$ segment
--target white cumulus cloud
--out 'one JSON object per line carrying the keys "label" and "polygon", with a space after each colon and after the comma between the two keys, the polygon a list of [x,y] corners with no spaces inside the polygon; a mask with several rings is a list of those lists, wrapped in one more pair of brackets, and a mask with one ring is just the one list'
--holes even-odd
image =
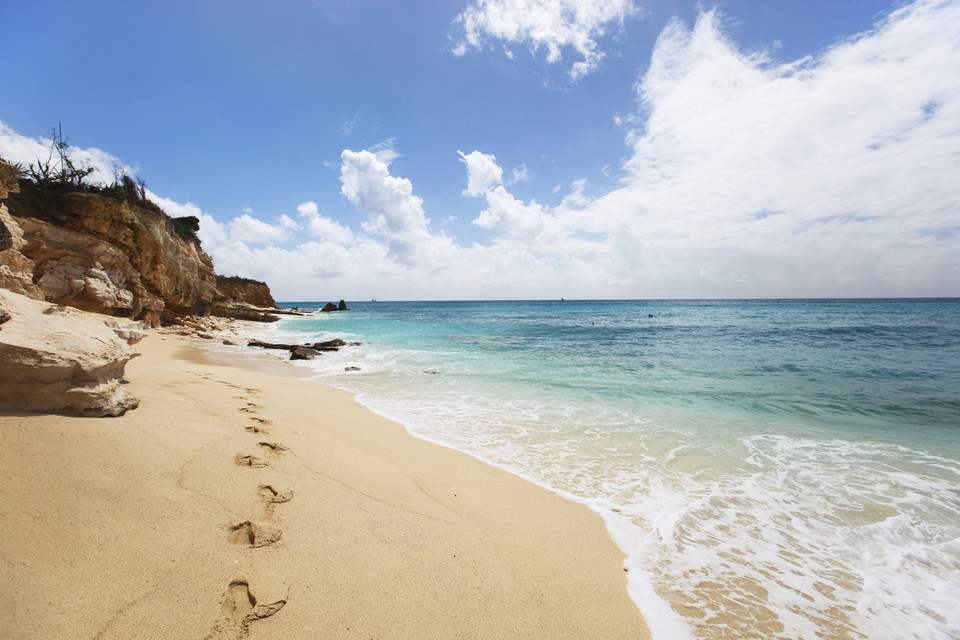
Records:
{"label": "white cumulus cloud", "polygon": [[231,238],[249,244],[274,244],[283,242],[290,238],[293,231],[299,230],[299,226],[296,221],[286,215],[281,215],[278,221],[272,224],[253,217],[249,214],[245,213],[233,219],[228,226]]}
{"label": "white cumulus cloud", "polygon": [[299,204],[297,210],[301,217],[305,219],[307,228],[311,235],[336,243],[344,245],[352,244],[354,240],[354,234],[349,228],[325,216],[319,214],[317,204],[311,201]]}
{"label": "white cumulus cloud", "polygon": [[454,23],[462,33],[453,50],[455,55],[464,55],[468,50],[482,48],[487,38],[502,40],[508,43],[526,43],[536,51],[542,48],[546,50],[547,63],[560,62],[564,48],[572,48],[581,58],[570,67],[569,75],[575,80],[595,70],[605,54],[599,50],[598,41],[612,25],[622,26],[624,19],[638,11],[631,0],[477,0],[474,4],[458,15]]}
{"label": "white cumulus cloud", "polygon": [[627,138],[633,154],[626,164],[625,186],[592,203],[579,217],[581,223],[610,234],[627,228],[634,252],[657,252],[660,264],[672,264],[676,281],[714,283],[717,295],[932,295],[949,291],[957,272],[959,194],[947,176],[960,175],[960,76],[942,71],[960,67],[960,50],[956,45],[960,14],[959,3],[929,0],[901,8],[869,32],[836,44],[818,57],[780,63],[740,51],[722,34],[716,12],[704,12],[691,30],[676,20],[661,33],[649,68],[638,86],[644,124]]}
{"label": "white cumulus cloud", "polygon": [[462,193],[469,196],[474,197],[486,194],[502,182],[503,170],[496,162],[495,156],[474,151],[469,154],[458,151],[461,161],[467,166],[468,186]]}
{"label": "white cumulus cloud", "polygon": [[[262,220],[249,213],[221,223],[192,203],[180,204],[149,193],[170,215],[194,215],[201,219],[200,237],[220,272],[267,280],[279,299],[426,298],[933,296],[960,295],[960,192],[955,185],[960,169],[960,74],[948,72],[960,68],[960,1],[922,0],[898,8],[869,31],[838,42],[815,56],[785,61],[741,49],[723,33],[719,13],[705,10],[693,26],[674,20],[660,33],[649,67],[637,81],[637,112],[625,118],[627,161],[610,170],[616,186],[602,193],[582,178],[557,189],[555,207],[512,195],[494,156],[477,151],[458,155],[468,174],[464,196],[484,197],[472,224],[488,231],[489,241],[465,244],[431,227],[427,206],[408,178],[392,174],[390,162],[399,156],[391,140],[364,151],[343,150],[340,166],[341,193],[364,218],[356,227],[321,214],[315,202],[305,202],[278,218]],[[0,123],[0,155],[15,161],[44,150],[49,140],[23,138]],[[501,6],[487,1],[475,9]]]}
{"label": "white cumulus cloud", "polygon": [[430,232],[429,221],[424,214],[422,198],[413,194],[413,186],[409,179],[392,176],[389,171],[389,165],[374,152],[346,150],[342,151],[341,192],[357,209],[366,214],[368,219],[362,224],[362,228],[369,233],[383,237],[387,244],[388,254],[399,263],[406,266],[431,268],[445,260],[453,249],[453,242],[444,235],[435,235]]}

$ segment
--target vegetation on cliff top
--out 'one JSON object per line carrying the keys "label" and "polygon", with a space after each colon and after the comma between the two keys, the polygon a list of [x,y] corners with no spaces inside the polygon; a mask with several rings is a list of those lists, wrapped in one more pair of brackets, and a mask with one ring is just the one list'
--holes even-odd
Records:
{"label": "vegetation on cliff top", "polygon": [[217,282],[218,286],[231,285],[235,286],[254,285],[260,285],[267,286],[265,282],[239,276],[229,276],[217,275]]}
{"label": "vegetation on cliff top", "polygon": [[88,193],[104,196],[160,215],[171,222],[173,231],[185,241],[198,244],[199,219],[193,216],[172,218],[158,205],[146,197],[145,181],[139,177],[135,180],[115,166],[113,182],[105,186],[84,182],[97,168],[85,162],[77,162],[70,156],[70,148],[59,126],[53,130],[51,148],[47,159],[43,162],[38,158],[36,164],[31,163],[25,168],[20,164],[13,165],[20,171],[19,187],[21,192],[9,198],[8,205],[12,214],[21,217],[32,217],[53,222],[53,214],[59,209],[63,196],[72,193]]}

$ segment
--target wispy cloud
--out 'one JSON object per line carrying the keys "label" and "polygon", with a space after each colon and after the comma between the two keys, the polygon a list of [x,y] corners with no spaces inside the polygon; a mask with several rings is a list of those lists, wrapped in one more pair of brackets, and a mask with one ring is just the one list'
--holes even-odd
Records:
{"label": "wispy cloud", "polygon": [[396,138],[391,137],[366,149],[374,154],[379,161],[388,165],[401,155],[395,148],[396,142]]}
{"label": "wispy cloud", "polygon": [[353,133],[361,117],[361,113],[358,111],[351,119],[344,121],[341,125],[340,130],[343,135],[347,136]]}
{"label": "wispy cloud", "polygon": [[509,186],[520,182],[529,182],[533,177],[531,170],[524,164],[512,169],[510,180],[508,182]]}
{"label": "wispy cloud", "polygon": [[[460,34],[452,51],[460,57],[472,49],[482,49],[487,39],[503,40],[507,43],[527,44],[536,52],[542,48],[546,50],[546,62],[553,63],[561,61],[563,49],[572,49],[581,59],[573,63],[569,71],[570,77],[575,80],[595,70],[605,55],[599,48],[598,41],[611,26],[619,27],[627,17],[638,12],[631,0],[606,0],[599,2],[595,0],[478,0],[459,15],[453,23]],[[505,47],[504,51],[509,58],[513,58],[512,52]]]}

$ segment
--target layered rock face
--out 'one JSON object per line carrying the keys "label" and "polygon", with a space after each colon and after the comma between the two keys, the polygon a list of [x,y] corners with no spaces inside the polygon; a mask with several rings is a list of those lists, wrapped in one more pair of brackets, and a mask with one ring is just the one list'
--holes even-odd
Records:
{"label": "layered rock face", "polygon": [[275,307],[276,303],[272,297],[268,285],[263,282],[241,277],[228,277],[217,275],[216,280],[218,295],[217,302],[221,304],[225,303],[244,303],[258,307]]}
{"label": "layered rock face", "polygon": [[214,316],[261,322],[274,322],[280,319],[268,311],[276,308],[276,304],[266,283],[236,276],[228,277],[218,275],[216,279],[217,287],[217,299],[210,312]]}
{"label": "layered rock face", "polygon": [[0,310],[5,310],[8,319],[0,328],[0,410],[19,410],[64,413],[88,416],[117,416],[138,405],[140,401],[121,386],[125,364],[139,353],[130,346],[144,336],[137,323],[106,318],[102,316],[32,300],[24,296],[0,290]]}
{"label": "layered rock face", "polygon": [[[34,183],[22,183],[24,193],[4,204],[7,194],[18,192],[19,169],[0,161],[0,410],[45,411],[95,416],[119,415],[140,403],[120,386],[126,363],[138,353],[130,347],[142,337],[142,328],[215,319],[185,318],[210,314],[218,298],[226,316],[271,321],[278,319],[256,308],[276,306],[266,284],[238,278],[224,278],[225,291],[219,294],[211,260],[202,251],[196,235],[200,222],[195,218],[172,219],[136,193],[125,193],[123,200],[81,191],[71,191],[70,185],[40,186]],[[136,319],[140,322],[105,318],[102,314]]]}
{"label": "layered rock face", "polygon": [[38,300],[45,300],[45,295],[42,289],[33,282],[35,263],[18,250],[25,244],[23,240],[23,232],[19,225],[10,215],[4,204],[0,201],[0,232],[4,237],[4,241],[0,243],[0,287]]}
{"label": "layered rock face", "polygon": [[19,248],[23,246],[22,231],[12,217],[2,201],[11,193],[19,193],[18,180],[19,170],[0,159],[0,287],[37,299],[45,299],[42,290],[33,283],[34,262],[19,252]]}
{"label": "layered rock face", "polygon": [[201,250],[197,240],[181,238],[175,231],[173,221],[162,213],[95,194],[78,192],[63,194],[39,216],[6,217],[4,221],[19,227],[19,234],[13,230],[14,246],[5,253],[17,252],[19,256],[0,255],[0,260],[11,270],[10,284],[0,280],[0,285],[36,298],[30,284],[39,289],[47,301],[93,311],[142,320],[149,326],[157,326],[162,317],[205,314],[216,298],[216,283],[212,262]]}

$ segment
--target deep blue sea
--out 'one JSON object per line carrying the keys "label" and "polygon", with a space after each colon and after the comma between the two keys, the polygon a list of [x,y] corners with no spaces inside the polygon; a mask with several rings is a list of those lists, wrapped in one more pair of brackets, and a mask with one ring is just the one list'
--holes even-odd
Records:
{"label": "deep blue sea", "polygon": [[415,435],[459,449],[585,503],[603,516],[613,539],[624,550],[630,592],[658,640],[690,638],[795,638],[960,639],[960,300],[791,300],[787,301],[599,301],[351,303],[351,311],[288,318],[260,332],[269,339],[308,342],[338,337],[364,343],[300,364],[303,376],[351,391],[369,408],[404,425]]}

